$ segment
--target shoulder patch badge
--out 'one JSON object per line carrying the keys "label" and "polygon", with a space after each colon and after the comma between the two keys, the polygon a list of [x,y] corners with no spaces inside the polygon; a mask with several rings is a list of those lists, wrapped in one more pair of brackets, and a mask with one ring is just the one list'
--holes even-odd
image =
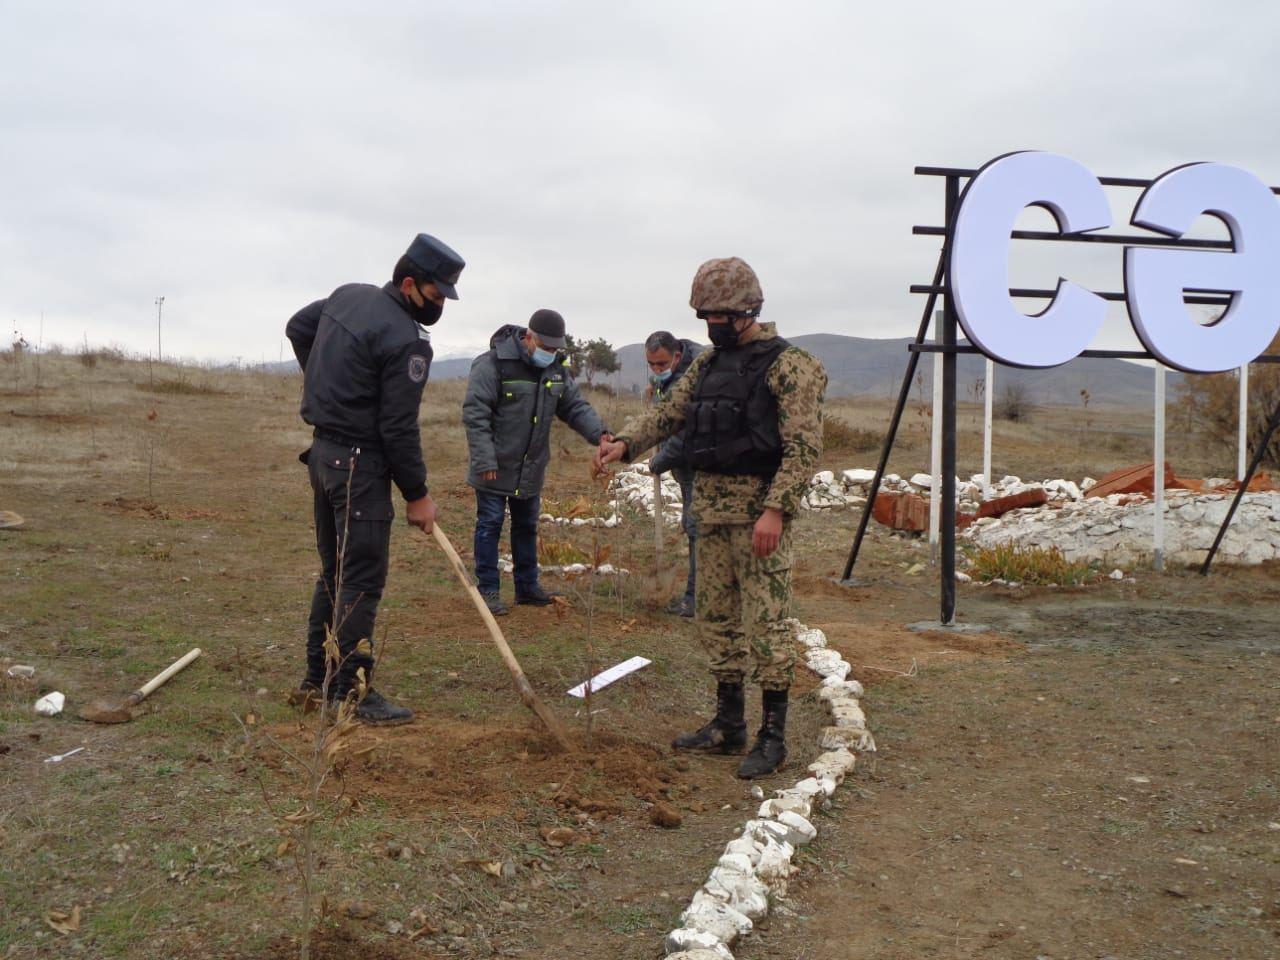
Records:
{"label": "shoulder patch badge", "polygon": [[408,366],[408,375],[410,380],[415,383],[421,383],[425,381],[427,374],[428,367],[427,360],[423,356],[414,354],[409,357]]}

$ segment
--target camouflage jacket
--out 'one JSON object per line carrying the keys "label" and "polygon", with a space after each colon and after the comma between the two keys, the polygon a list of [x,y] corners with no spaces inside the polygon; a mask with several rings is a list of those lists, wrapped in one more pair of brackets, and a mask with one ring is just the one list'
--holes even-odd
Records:
{"label": "camouflage jacket", "polygon": [[[752,523],[768,508],[776,508],[789,518],[797,513],[822,450],[822,410],[827,382],[826,372],[818,359],[793,345],[781,353],[766,372],[766,385],[777,401],[779,427],[782,443],[782,461],[773,478],[696,472],[694,487],[694,513],[700,524]],[[664,402],[629,420],[615,438],[627,444],[627,459],[633,459],[658,442],[679,432],[684,426],[686,405],[690,402],[705,363],[717,352],[711,347],[699,355],[671,391],[670,402]],[[778,336],[773,323],[761,323],[754,339],[772,339]]]}

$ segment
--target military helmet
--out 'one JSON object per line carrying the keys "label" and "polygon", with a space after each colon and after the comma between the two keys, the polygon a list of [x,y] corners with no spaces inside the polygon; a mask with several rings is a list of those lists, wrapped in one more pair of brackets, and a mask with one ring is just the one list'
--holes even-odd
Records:
{"label": "military helmet", "polygon": [[763,301],[763,294],[756,274],[745,261],[737,257],[708,260],[699,267],[692,282],[690,305],[701,314],[718,312],[735,313],[754,316],[759,314]]}

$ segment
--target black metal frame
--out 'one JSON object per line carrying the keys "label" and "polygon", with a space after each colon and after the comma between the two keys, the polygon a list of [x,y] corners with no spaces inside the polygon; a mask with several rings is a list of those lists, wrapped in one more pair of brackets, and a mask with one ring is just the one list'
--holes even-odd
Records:
{"label": "black metal frame", "polygon": [[[920,353],[942,353],[942,436],[940,541],[940,622],[948,625],[954,623],[956,606],[955,577],[956,356],[983,352],[977,346],[957,344],[958,320],[950,291],[948,255],[961,193],[961,180],[967,181],[980,172],[974,169],[916,166],[915,175],[945,178],[944,226],[913,226],[913,235],[943,237],[943,243],[932,283],[911,285],[910,292],[928,296],[916,336],[908,346],[909,360],[867,500],[863,508],[842,578],[849,582],[909,396]],[[1148,234],[1061,233],[1045,231],[1018,230],[1011,233],[1013,239],[1206,249],[1234,249],[1231,241],[1175,238]],[[1280,425],[1280,406],[1272,415],[1264,440],[1260,444],[1200,572],[1206,575],[1244,492],[1252,478],[1274,432]],[[1084,350],[1080,357],[1111,359],[1157,359],[1146,350]],[[1231,304],[1231,295],[1184,294],[1185,303],[1224,306]],[[939,296],[944,300],[938,344],[926,343],[930,322]],[[1145,179],[1098,177],[1103,186],[1147,188],[1155,181]],[[1058,291],[1011,287],[1011,298],[1052,299]],[[1094,292],[1107,301],[1126,301],[1124,292]],[[1261,354],[1252,363],[1280,363],[1280,356]],[[1272,192],[1280,195],[1280,187],[1271,187]]]}

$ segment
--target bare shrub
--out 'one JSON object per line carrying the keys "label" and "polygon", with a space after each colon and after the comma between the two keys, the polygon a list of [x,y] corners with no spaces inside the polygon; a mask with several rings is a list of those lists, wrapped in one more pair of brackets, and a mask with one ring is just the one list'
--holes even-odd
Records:
{"label": "bare shrub", "polygon": [[[1235,451],[1238,438],[1239,400],[1239,371],[1211,375],[1190,375],[1184,379],[1178,400],[1187,423],[1192,425],[1206,441],[1225,452]],[[1280,404],[1280,371],[1275,364],[1255,364],[1250,366],[1248,388],[1248,417],[1246,436],[1250,451],[1256,451],[1262,442],[1269,420]],[[1280,431],[1276,432],[1262,458],[1262,466],[1280,469]],[[1266,352],[1274,355],[1280,347],[1280,334],[1269,346]]]}
{"label": "bare shrub", "polygon": [[996,418],[1013,422],[1024,422],[1030,419],[1032,405],[1027,388],[1024,384],[1016,382],[1010,382],[1005,384],[994,405],[993,414]]}
{"label": "bare shrub", "polygon": [[829,453],[837,452],[858,453],[879,449],[883,442],[883,435],[879,432],[853,426],[838,416],[829,414],[823,417],[823,450]]}

